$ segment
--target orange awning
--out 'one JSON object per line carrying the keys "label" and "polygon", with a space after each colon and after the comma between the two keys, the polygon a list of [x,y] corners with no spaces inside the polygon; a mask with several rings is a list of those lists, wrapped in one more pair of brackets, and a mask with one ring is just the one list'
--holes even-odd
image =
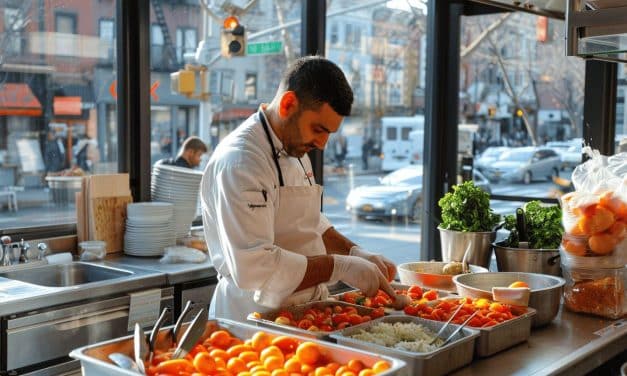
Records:
{"label": "orange awning", "polygon": [[3,84],[0,84],[0,116],[12,115],[15,116],[42,116],[42,107],[39,101],[32,92],[28,84],[22,83],[7,83]]}
{"label": "orange awning", "polygon": [[258,109],[254,108],[230,108],[213,114],[213,121],[227,121],[244,119],[248,117],[254,113]]}
{"label": "orange awning", "polygon": [[54,115],[82,115],[82,98],[79,96],[55,96],[53,99],[53,109]]}

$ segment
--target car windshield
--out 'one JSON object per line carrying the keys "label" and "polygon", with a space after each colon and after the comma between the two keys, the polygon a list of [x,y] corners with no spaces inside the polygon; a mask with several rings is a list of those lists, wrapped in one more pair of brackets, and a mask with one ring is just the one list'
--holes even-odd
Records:
{"label": "car windshield", "polygon": [[512,150],[504,152],[500,159],[502,161],[519,161],[517,162],[527,161],[530,159],[532,152],[530,151],[521,151]]}
{"label": "car windshield", "polygon": [[502,151],[503,150],[488,148],[490,149],[486,149],[481,155],[481,157],[494,157],[499,155]]}
{"label": "car windshield", "polygon": [[390,186],[395,185],[418,185],[422,184],[422,169],[417,166],[410,166],[395,171],[387,175],[381,179],[381,184]]}

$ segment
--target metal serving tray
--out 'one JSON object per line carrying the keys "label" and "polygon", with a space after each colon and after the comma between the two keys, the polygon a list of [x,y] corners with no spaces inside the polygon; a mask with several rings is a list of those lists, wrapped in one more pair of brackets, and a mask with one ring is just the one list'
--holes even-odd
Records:
{"label": "metal serving tray", "polygon": [[[80,360],[83,376],[117,376],[122,375],[137,376],[137,373],[122,369],[114,364],[108,359],[108,355],[114,352],[119,352],[133,357],[133,336],[127,336],[122,338],[107,341],[75,349],[69,355],[74,358]],[[339,345],[300,336],[292,336],[300,340],[315,342],[320,346],[328,359],[345,365],[349,360],[356,359],[361,360],[366,366],[370,367],[379,360],[384,360],[390,363],[391,367],[380,375],[398,375],[406,366],[404,361],[384,355],[377,355]],[[263,329],[249,324],[222,319],[208,320],[205,332],[201,338],[201,341],[208,337],[214,330],[223,329],[229,331],[232,335],[241,339],[251,338],[257,332],[262,330],[274,337],[284,335],[284,332],[271,329]],[[159,338],[165,337],[170,327],[160,329]]]}
{"label": "metal serving tray", "polygon": [[[331,335],[339,345],[366,350],[372,353],[382,354],[403,360],[407,363],[407,367],[400,374],[408,376],[421,375],[443,375],[462,367],[472,362],[476,339],[480,335],[478,330],[465,328],[455,335],[453,341],[438,349],[430,352],[421,353],[391,348],[351,338],[349,336],[356,334],[363,330],[368,330],[378,323],[394,323],[398,322],[419,324],[436,333],[445,323],[409,316],[387,316],[356,326],[345,329],[339,333]],[[447,327],[441,337],[445,338],[453,332],[459,326],[452,324]]]}
{"label": "metal serving tray", "polygon": [[278,324],[274,322],[279,313],[286,311],[291,313],[296,317],[303,316],[304,312],[310,308],[321,309],[325,309],[325,307],[338,305],[344,307],[346,306],[355,307],[359,315],[370,315],[374,309],[362,306],[334,300],[329,300],[325,301],[318,301],[302,304],[262,313],[260,318],[254,317],[252,313],[248,315],[247,320],[254,322],[258,325],[273,328],[287,333],[310,338],[314,338],[322,340],[329,340],[335,342],[330,338],[330,334],[337,333],[342,330],[337,330],[328,332],[320,331],[316,332],[307,330],[292,326]]}
{"label": "metal serving tray", "polygon": [[[525,341],[530,337],[531,331],[532,320],[536,313],[535,309],[527,307],[527,311],[519,316],[510,320],[503,322],[491,327],[483,328],[467,327],[478,330],[480,334],[475,346],[475,354],[480,357],[486,357]],[[435,321],[433,320],[424,319],[430,321]]]}

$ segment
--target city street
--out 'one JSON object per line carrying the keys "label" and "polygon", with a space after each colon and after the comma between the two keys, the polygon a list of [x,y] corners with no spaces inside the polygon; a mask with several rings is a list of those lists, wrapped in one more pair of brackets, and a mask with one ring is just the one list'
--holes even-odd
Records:
{"label": "city street", "polygon": [[[345,199],[350,189],[357,186],[377,183],[382,173],[374,173],[363,175],[337,175],[329,174],[325,175],[324,205],[324,212],[338,230],[352,240],[370,250],[382,253],[397,263],[419,260],[420,234],[420,226],[405,219],[394,219],[385,221],[371,220],[358,220],[345,210]],[[49,192],[42,189],[37,191],[18,192],[18,200],[23,200],[30,195],[33,199],[37,198],[43,202],[38,206],[30,207],[26,206],[20,207],[18,212],[10,212],[5,209],[0,214],[0,228],[14,228],[54,224],[71,223],[75,221],[75,210],[74,205],[59,208],[48,201]],[[529,185],[517,184],[491,184],[492,194],[538,197],[547,197],[549,192],[554,188],[551,182],[536,182]],[[512,214],[521,203],[505,201],[493,201],[492,206],[495,211],[500,214]],[[565,177],[569,177],[571,172],[561,173]]]}

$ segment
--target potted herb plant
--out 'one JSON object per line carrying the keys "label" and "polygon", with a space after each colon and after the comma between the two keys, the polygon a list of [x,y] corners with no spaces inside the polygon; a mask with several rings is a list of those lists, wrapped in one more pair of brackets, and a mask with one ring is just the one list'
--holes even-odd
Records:
{"label": "potted herb plant", "polygon": [[442,248],[442,257],[444,262],[459,261],[465,261],[471,264],[489,268],[492,249],[491,243],[496,239],[496,227],[501,217],[490,208],[490,195],[478,187],[470,180],[453,187],[453,191],[445,194],[438,203],[442,211],[442,221],[439,227]]}
{"label": "potted herb plant", "polygon": [[539,273],[560,276],[561,272],[558,247],[561,241],[563,232],[562,219],[562,210],[556,205],[544,205],[539,201],[530,201],[521,208],[517,209],[516,215],[509,215],[505,217],[504,228],[510,231],[508,238],[503,241],[494,244],[498,270],[505,272],[526,272]]}

